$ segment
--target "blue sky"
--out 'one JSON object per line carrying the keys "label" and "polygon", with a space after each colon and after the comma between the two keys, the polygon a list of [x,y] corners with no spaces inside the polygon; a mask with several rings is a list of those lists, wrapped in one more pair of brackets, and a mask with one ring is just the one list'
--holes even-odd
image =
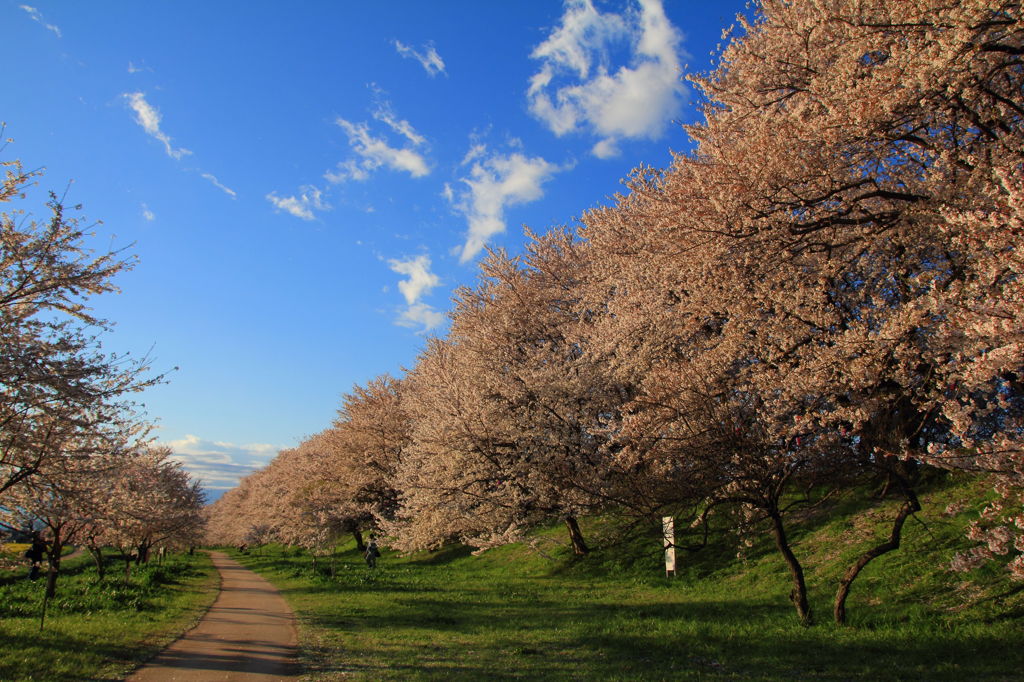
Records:
{"label": "blue sky", "polygon": [[414,362],[428,334],[443,334],[451,292],[474,281],[484,246],[521,249],[524,224],[536,231],[571,223],[588,208],[609,203],[630,170],[642,163],[659,167],[690,145],[679,124],[697,119],[694,96],[680,76],[707,70],[723,30],[745,6],[742,1],[546,2],[413,1],[399,2],[29,2],[0,3],[0,33],[8,55],[8,75],[0,96],[0,117],[13,141],[3,155],[47,172],[23,206],[45,219],[45,190],[64,192],[96,226],[96,248],[129,246],[141,263],[117,280],[123,293],[95,300],[96,311],[117,323],[104,347],[153,356],[155,370],[178,369],[143,398],[158,435],[215,494],[249,471],[331,423],[342,394],[384,372],[397,375]]}

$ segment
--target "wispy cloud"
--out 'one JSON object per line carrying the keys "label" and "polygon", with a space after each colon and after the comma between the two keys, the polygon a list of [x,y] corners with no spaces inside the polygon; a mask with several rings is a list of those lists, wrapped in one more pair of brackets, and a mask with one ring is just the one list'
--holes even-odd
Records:
{"label": "wispy cloud", "polygon": [[[682,35],[668,20],[660,0],[638,0],[639,10],[619,14],[598,12],[591,0],[569,0],[559,26],[530,56],[542,63],[540,69],[531,79],[527,94],[531,112],[558,135],[586,130],[600,138],[591,151],[596,157],[607,158],[619,154],[617,141],[622,139],[655,138],[661,135],[669,122],[679,115],[686,93],[682,84],[679,58]],[[612,71],[612,48],[626,42],[630,52],[630,63]]]}
{"label": "wispy cloud", "polygon": [[28,13],[31,18],[43,26],[48,30],[52,31],[58,38],[62,38],[62,33],[59,27],[53,24],[50,24],[45,21],[41,13],[36,8],[26,5],[18,5],[21,9]]}
{"label": "wispy cloud", "polygon": [[398,119],[391,107],[388,103],[383,101],[373,113],[373,118],[385,124],[395,132],[406,138],[412,145],[417,147],[422,146],[426,143],[426,139],[414,129],[408,121],[403,119]]}
{"label": "wispy cloud", "polygon": [[241,478],[266,465],[275,457],[280,448],[269,444],[249,444],[241,445],[203,439],[193,435],[188,435],[182,439],[160,443],[171,448],[174,459],[181,462],[184,468],[203,484],[204,488],[213,491],[222,491],[236,486]]}
{"label": "wispy cloud", "polygon": [[135,64],[131,61],[129,61],[127,69],[128,74],[132,74],[139,73],[144,71],[148,71],[152,72],[151,68],[144,66],[139,66]]}
{"label": "wispy cloud", "polygon": [[543,195],[542,185],[556,174],[566,168],[549,162],[540,157],[529,158],[521,153],[503,154],[498,153],[482,158],[485,152],[481,149],[475,156],[468,177],[460,179],[467,189],[462,192],[455,192],[450,186],[446,186],[445,195],[467,219],[468,227],[466,239],[461,249],[460,262],[465,263],[478,254],[492,237],[505,231],[506,225],[504,214],[508,206],[527,203],[540,199]]}
{"label": "wispy cloud", "polygon": [[212,174],[203,172],[201,176],[233,199],[237,198],[237,194],[235,191],[224,185]]}
{"label": "wispy cloud", "polygon": [[144,202],[141,206],[142,210],[142,215],[144,219],[148,222],[154,221],[156,217],[154,213]]}
{"label": "wispy cloud", "polygon": [[135,113],[135,120],[143,128],[145,132],[159,141],[165,146],[166,153],[174,159],[180,159],[193,153],[184,147],[175,149],[171,143],[171,138],[161,130],[160,125],[162,118],[158,110],[153,107],[146,101],[144,93],[140,92],[122,94],[128,102],[130,107]]}
{"label": "wispy cloud", "polygon": [[483,156],[486,152],[487,148],[485,144],[480,143],[472,145],[460,163],[460,166],[464,166]]}
{"label": "wispy cloud", "polygon": [[446,67],[444,62],[432,43],[428,43],[424,45],[422,50],[418,50],[395,39],[393,43],[397,51],[402,57],[414,59],[419,62],[426,71],[429,76],[433,77],[440,73],[446,75]]}
{"label": "wispy cloud", "polygon": [[429,175],[430,168],[424,156],[416,148],[425,146],[425,138],[417,132],[408,121],[397,118],[389,106],[383,105],[374,112],[373,117],[407,140],[410,146],[393,147],[385,137],[372,135],[366,122],[355,123],[339,117],[334,122],[346,132],[351,149],[360,158],[346,160],[338,163],[335,170],[326,172],[324,178],[335,184],[350,180],[365,181],[378,169],[382,167],[407,173],[416,178]]}
{"label": "wispy cloud", "polygon": [[428,331],[440,325],[444,319],[444,315],[420,300],[441,284],[440,278],[431,271],[431,259],[427,254],[403,259],[389,259],[388,264],[392,271],[408,277],[398,282],[398,287],[406,302],[406,306],[400,313],[397,324],[409,327],[421,326],[423,331]]}
{"label": "wispy cloud", "polygon": [[313,186],[304,186],[300,188],[298,196],[278,197],[276,193],[272,192],[266,195],[266,199],[272,203],[275,207],[303,220],[311,220],[315,218],[314,210],[324,211],[332,208],[323,199],[321,190]]}

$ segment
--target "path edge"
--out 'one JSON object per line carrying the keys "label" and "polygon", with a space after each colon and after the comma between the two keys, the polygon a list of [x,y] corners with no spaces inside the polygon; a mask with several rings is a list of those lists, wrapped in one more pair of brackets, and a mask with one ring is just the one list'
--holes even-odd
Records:
{"label": "path edge", "polygon": [[168,640],[152,651],[144,659],[137,659],[130,668],[122,669],[119,679],[125,680],[154,659],[166,649],[186,636],[199,625],[209,612],[222,590],[224,579],[223,575],[219,568],[213,563],[212,552],[218,550],[201,549],[197,550],[203,552],[210,558],[211,565],[216,575],[216,587],[212,592],[213,596],[205,606],[187,623],[186,627],[173,638]]}

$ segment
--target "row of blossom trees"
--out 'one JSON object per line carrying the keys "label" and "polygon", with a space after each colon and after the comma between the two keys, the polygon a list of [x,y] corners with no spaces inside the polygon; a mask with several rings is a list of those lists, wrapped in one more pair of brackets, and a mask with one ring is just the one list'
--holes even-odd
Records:
{"label": "row of blossom trees", "polygon": [[[117,250],[97,254],[87,246],[88,235],[76,218],[68,216],[62,199],[50,193],[48,221],[38,222],[19,209],[0,213],[0,530],[38,532],[46,542],[49,562],[48,596],[53,596],[63,549],[69,543],[90,546],[102,571],[101,548],[112,545],[132,549],[143,561],[153,543],[194,543],[201,528],[202,491],[177,464],[168,459],[170,452],[147,445],[148,426],[130,396],[164,379],[150,373],[147,360],[103,352],[100,338],[111,326],[86,307],[90,296],[117,291],[112,278],[134,265],[134,259]],[[0,163],[4,170],[0,201],[8,205],[25,198],[25,191],[39,179],[40,171],[25,171],[18,161]]]}
{"label": "row of blossom trees", "polygon": [[482,263],[479,284],[457,291],[449,335],[431,341],[402,380],[382,379],[348,397],[336,423],[245,481],[212,509],[213,528],[235,539],[257,527],[285,541],[298,523],[300,536],[375,526],[399,549],[411,550],[457,539],[482,547],[513,540],[538,523],[562,519],[578,554],[588,551],[576,520],[580,515],[613,508],[649,517],[669,513],[689,519],[699,545],[713,528],[769,532],[791,574],[793,604],[801,621],[811,621],[803,568],[787,537],[788,511],[878,478],[899,501],[888,533],[853,562],[837,586],[833,618],[844,622],[846,598],[858,574],[872,559],[899,547],[902,525],[920,508],[914,487],[923,466],[959,469],[991,476],[998,495],[970,531],[979,545],[956,561],[964,569],[997,555],[1009,555],[1012,576],[1024,579],[1024,458],[1020,449],[1024,425],[1024,261],[1021,251],[1024,174],[1024,32],[1019,2],[912,0],[762,0],[722,53],[718,69],[693,81],[705,94],[705,122],[686,128],[697,144],[665,170],[637,169],[612,205],[587,212],[578,228],[534,236],[520,257],[493,252]]}

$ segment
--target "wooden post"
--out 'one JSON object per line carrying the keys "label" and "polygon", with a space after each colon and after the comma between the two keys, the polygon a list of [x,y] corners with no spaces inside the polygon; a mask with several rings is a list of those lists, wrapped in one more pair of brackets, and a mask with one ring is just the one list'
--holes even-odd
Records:
{"label": "wooden post", "polygon": [[674,518],[669,516],[662,519],[663,529],[663,539],[665,558],[665,563],[666,577],[675,577],[676,573],[676,562],[674,528]]}

